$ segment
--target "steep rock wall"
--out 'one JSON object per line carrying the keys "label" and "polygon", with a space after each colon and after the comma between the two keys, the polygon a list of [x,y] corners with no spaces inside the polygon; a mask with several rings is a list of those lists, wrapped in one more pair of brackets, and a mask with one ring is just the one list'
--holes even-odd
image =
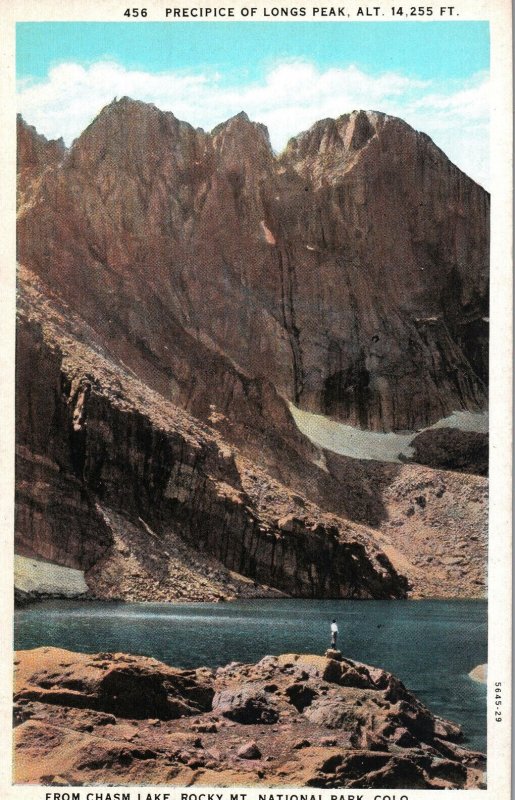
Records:
{"label": "steep rock wall", "polygon": [[[357,112],[321,122],[293,140],[280,158],[273,156],[265,129],[241,114],[207,134],[151,106],[124,98],[107,106],[74,144],[62,163],[44,171],[35,193],[25,201],[19,220],[19,258],[52,285],[96,330],[101,339],[157,390],[206,420],[205,391],[215,354],[226,358],[250,379],[268,380],[280,394],[305,408],[375,430],[416,429],[459,409],[477,410],[486,404],[487,349],[489,195],[454,166],[429,139],[399,120],[377,112]],[[191,343],[210,356],[192,369]]]}
{"label": "steep rock wall", "polygon": [[71,445],[71,410],[63,395],[61,366],[62,355],[45,342],[41,329],[35,322],[26,320],[17,329],[16,368],[17,397],[16,412],[16,552],[25,556],[36,556],[66,567],[87,569],[104,553],[111,543],[110,531],[96,512],[94,497],[73,471],[73,449]]}
{"label": "steep rock wall", "polygon": [[[19,405],[17,428],[19,491],[17,509],[17,549],[22,555],[43,557],[74,568],[91,569],[113,543],[106,508],[121,514],[130,522],[150,526],[159,538],[171,531],[198,550],[214,555],[225,567],[296,596],[339,597],[403,597],[408,586],[368,535],[367,530],[326,514],[301,497],[295,501],[291,492],[248,462],[214,433],[137,381],[84,342],[58,337],[48,319],[30,319],[20,310],[18,345],[18,380],[27,400]],[[259,505],[258,498],[264,479],[271,495],[265,510]],[[273,513],[277,501],[284,508],[299,512],[278,519]]]}

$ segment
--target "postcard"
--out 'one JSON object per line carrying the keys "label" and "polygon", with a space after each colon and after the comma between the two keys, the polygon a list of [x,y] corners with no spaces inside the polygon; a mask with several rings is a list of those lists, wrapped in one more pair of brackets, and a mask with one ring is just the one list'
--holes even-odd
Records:
{"label": "postcard", "polygon": [[416,800],[450,789],[469,800],[509,797],[511,725],[512,137],[510,3],[457,0],[451,5],[320,3],[316,0],[150,0],[141,4],[13,1],[2,16],[2,298],[2,549],[2,792],[12,800]]}

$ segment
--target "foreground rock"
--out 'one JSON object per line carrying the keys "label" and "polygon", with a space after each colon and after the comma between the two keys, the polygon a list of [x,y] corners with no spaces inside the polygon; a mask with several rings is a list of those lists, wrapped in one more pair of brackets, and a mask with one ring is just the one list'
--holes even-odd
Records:
{"label": "foreground rock", "polygon": [[255,665],[231,664],[218,669],[177,670],[149,658],[117,654],[83,655],[51,647],[16,653],[15,694],[15,782],[50,784],[116,784],[293,785],[319,787],[482,788],[486,758],[459,745],[462,735],[459,726],[435,716],[391,674],[344,658],[340,661],[316,655],[267,656]]}

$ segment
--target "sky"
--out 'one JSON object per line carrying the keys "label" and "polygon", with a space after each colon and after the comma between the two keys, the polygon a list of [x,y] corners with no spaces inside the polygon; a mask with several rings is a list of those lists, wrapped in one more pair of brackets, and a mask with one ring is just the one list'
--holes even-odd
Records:
{"label": "sky", "polygon": [[49,138],[63,137],[68,146],[108,102],[125,95],[154,104],[207,131],[243,109],[253,119],[267,125],[274,150],[281,151],[290,138],[324,117],[335,117],[358,108],[377,110],[398,116],[431,137],[461,169],[489,189],[489,81],[489,30],[486,22],[303,22],[25,23],[18,23],[16,50],[18,109],[26,120]]}

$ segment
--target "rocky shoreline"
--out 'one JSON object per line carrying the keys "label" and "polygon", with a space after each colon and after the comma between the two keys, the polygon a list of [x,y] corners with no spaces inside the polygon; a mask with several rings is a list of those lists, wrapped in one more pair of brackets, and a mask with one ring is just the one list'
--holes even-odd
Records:
{"label": "rocky shoreline", "polygon": [[485,755],[465,749],[460,726],[432,714],[394,675],[343,657],[338,651],[327,651],[326,655],[292,654],[265,657],[256,664],[232,663],[217,669],[177,669],[150,658],[117,653],[82,654],[46,647],[16,652],[14,708],[15,740],[15,782],[51,785],[154,784],[230,786],[235,785],[282,785],[333,788],[484,788]]}

